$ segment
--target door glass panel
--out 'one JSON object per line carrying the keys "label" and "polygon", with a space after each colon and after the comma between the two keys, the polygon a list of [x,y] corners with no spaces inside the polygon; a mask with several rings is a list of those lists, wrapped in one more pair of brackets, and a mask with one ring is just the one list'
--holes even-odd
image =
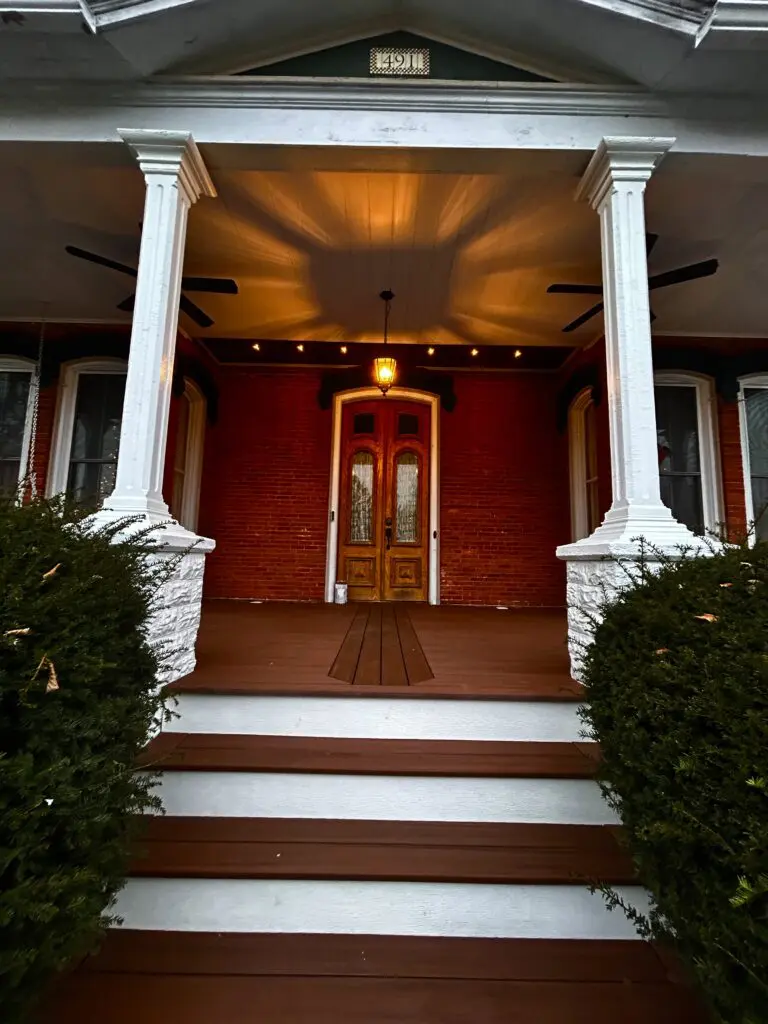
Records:
{"label": "door glass panel", "polygon": [[355,435],[368,434],[374,434],[375,420],[374,414],[370,413],[360,413],[354,415],[353,426],[353,431]]}
{"label": "door glass panel", "polygon": [[0,375],[0,493],[11,493],[16,489],[21,468],[22,447],[31,379],[31,373],[24,371],[2,371]]}
{"label": "door glass panel", "polygon": [[398,417],[398,432],[399,436],[414,436],[419,434],[419,419],[417,415],[413,414],[401,413]]}
{"label": "door glass panel", "polygon": [[396,494],[395,498],[396,510],[396,540],[401,543],[417,543],[419,535],[419,457],[413,452],[404,452],[396,457]]}
{"label": "door glass panel", "polygon": [[373,500],[374,478],[374,458],[371,452],[359,451],[353,457],[351,465],[350,526],[350,544],[370,544],[373,540]]}
{"label": "door glass panel", "polygon": [[676,519],[701,535],[704,531],[699,439],[696,388],[687,386],[658,386],[655,391],[657,434],[661,496],[663,501],[671,510]]}
{"label": "door glass panel", "polygon": [[749,388],[744,391],[746,412],[753,513],[757,538],[763,540],[768,539],[768,471],[768,388]]}

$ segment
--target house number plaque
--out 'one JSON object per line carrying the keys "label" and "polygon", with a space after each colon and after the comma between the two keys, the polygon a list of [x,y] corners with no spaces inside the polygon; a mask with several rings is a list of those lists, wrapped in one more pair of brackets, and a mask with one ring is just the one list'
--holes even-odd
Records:
{"label": "house number plaque", "polygon": [[430,51],[425,48],[372,48],[370,52],[370,75],[405,76],[428,76],[430,72]]}

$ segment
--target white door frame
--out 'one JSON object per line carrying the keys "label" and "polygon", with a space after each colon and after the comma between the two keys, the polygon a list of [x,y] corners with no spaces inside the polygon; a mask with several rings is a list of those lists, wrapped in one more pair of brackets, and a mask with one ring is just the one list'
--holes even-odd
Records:
{"label": "white door frame", "polygon": [[386,401],[390,398],[424,403],[430,406],[429,540],[428,549],[428,602],[432,605],[439,605],[439,493],[439,421],[440,401],[439,396],[421,391],[398,387],[392,387],[385,398],[377,387],[372,386],[340,392],[334,395],[333,406],[331,471],[329,497],[325,598],[326,603],[333,603],[337,568],[341,464],[341,429],[343,408],[346,403],[374,399]]}

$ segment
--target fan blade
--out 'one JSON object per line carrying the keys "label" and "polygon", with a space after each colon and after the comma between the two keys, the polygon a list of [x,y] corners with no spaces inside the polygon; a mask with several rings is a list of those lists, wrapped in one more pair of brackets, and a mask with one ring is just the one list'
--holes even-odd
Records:
{"label": "fan blade", "polygon": [[649,289],[652,290],[676,284],[711,276],[718,270],[719,263],[718,259],[711,259],[652,276],[649,280]]}
{"label": "fan blade", "polygon": [[195,323],[204,328],[212,326],[214,322],[211,318],[196,305],[184,295],[180,295],[180,309],[190,317]]}
{"label": "fan blade", "polygon": [[118,304],[116,308],[122,311],[128,312],[132,312],[135,305],[135,300],[136,298],[135,293],[129,296]]}
{"label": "fan blade", "polygon": [[648,258],[651,254],[659,238],[659,234],[646,233],[646,252]]}
{"label": "fan blade", "polygon": [[562,284],[561,284],[551,284],[547,289],[548,293],[572,294],[587,295],[600,295],[604,292],[601,285]]}
{"label": "fan blade", "polygon": [[563,332],[568,333],[578,328],[603,310],[604,304],[600,302],[570,323],[563,328]]}
{"label": "fan blade", "polygon": [[65,251],[69,254],[93,263],[109,268],[136,278],[138,274],[136,270],[126,265],[109,259],[79,248],[74,246],[65,246]]}
{"label": "fan blade", "polygon": [[238,284],[232,279],[215,278],[205,277],[195,277],[191,276],[182,278],[182,286],[183,290],[222,294],[238,295]]}

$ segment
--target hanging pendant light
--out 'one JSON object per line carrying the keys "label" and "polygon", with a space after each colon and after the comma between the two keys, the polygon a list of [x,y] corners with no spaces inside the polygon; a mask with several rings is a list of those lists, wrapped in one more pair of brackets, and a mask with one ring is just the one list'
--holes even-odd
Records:
{"label": "hanging pendant light", "polygon": [[395,294],[390,290],[380,292],[380,298],[385,302],[384,327],[384,334],[382,355],[373,360],[373,372],[375,382],[384,395],[396,381],[397,363],[395,358],[383,355],[388,339],[388,325],[391,302]]}

